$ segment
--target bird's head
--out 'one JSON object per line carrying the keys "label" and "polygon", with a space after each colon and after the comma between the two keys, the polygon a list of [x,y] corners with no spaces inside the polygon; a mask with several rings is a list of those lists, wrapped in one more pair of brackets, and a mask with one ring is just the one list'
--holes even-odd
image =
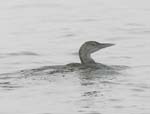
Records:
{"label": "bird's head", "polygon": [[112,46],[115,44],[107,43],[101,43],[94,41],[88,41],[86,42],[82,45],[80,49],[84,49],[82,51],[84,50],[86,53],[90,53],[90,54],[95,52],[101,49]]}

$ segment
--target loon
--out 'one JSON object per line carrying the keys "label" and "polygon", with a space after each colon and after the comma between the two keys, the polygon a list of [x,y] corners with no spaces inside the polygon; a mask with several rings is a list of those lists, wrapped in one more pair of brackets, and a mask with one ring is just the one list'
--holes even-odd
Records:
{"label": "loon", "polygon": [[112,66],[105,65],[101,63],[98,63],[93,60],[91,56],[91,54],[101,49],[115,45],[111,43],[101,43],[94,41],[88,41],[81,45],[81,46],[79,50],[79,56],[81,63],[72,63],[64,65],[48,66],[44,66],[40,68],[37,68],[29,70],[21,70],[20,72],[25,75],[27,74],[32,75],[40,75],[47,74],[45,75],[50,74],[60,73],[62,74],[68,72],[72,72],[77,71],[77,72],[81,71],[85,71],[90,69],[90,71],[98,70],[103,71],[112,71],[125,69],[128,67],[124,66],[120,66],[110,65]]}

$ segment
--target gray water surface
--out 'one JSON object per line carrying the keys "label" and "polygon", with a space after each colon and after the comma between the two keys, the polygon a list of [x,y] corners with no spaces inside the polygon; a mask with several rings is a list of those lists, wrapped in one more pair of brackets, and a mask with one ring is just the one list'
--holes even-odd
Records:
{"label": "gray water surface", "polygon": [[[3,1],[0,1],[0,74],[0,114],[150,114],[150,75],[150,59],[150,15],[149,0],[144,0],[140,1],[134,0],[82,0],[30,0],[7,0]],[[37,75],[33,74],[28,71],[21,73],[20,70],[33,69],[39,68],[43,66],[62,65],[74,62],[80,62],[77,52],[82,42],[93,40],[100,42],[107,42],[116,44],[115,46],[101,50],[93,54],[93,58],[98,62],[110,65],[120,65],[129,66],[130,68],[117,73],[93,70],[94,71],[89,70],[48,74],[42,71]]]}

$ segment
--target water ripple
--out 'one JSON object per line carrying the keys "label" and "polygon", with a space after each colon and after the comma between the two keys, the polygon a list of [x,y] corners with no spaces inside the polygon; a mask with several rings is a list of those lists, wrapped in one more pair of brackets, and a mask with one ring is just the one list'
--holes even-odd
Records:
{"label": "water ripple", "polygon": [[19,4],[12,7],[10,7],[14,9],[15,8],[19,9],[17,8],[21,9],[20,8],[22,9],[23,8],[55,8],[60,7],[60,4],[52,3],[47,4],[41,3],[38,3],[34,4]]}
{"label": "water ripple", "polygon": [[7,54],[3,53],[5,54],[0,54],[0,58],[10,57],[15,56],[39,56],[39,54],[34,52],[26,51],[21,51],[23,52],[18,52],[6,53]]}
{"label": "water ripple", "polygon": [[13,83],[6,81],[8,82],[0,82],[0,88],[4,89],[5,90],[13,90],[19,88],[23,87],[22,86],[15,84],[11,84]]}

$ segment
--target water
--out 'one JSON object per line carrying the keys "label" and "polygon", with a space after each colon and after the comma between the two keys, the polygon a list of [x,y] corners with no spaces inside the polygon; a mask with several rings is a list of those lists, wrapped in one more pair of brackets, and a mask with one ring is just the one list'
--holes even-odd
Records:
{"label": "water", "polygon": [[86,72],[82,73],[78,72],[66,73],[49,75],[31,76],[22,76],[22,74],[4,75],[0,75],[0,113],[3,114],[79,114],[143,114],[150,114],[149,104],[150,106],[150,79],[149,75],[150,71],[150,52],[149,54],[150,48],[150,15],[149,0],[144,0],[140,1],[134,0],[82,0],[43,0],[13,0],[15,1],[6,0],[0,2],[0,66],[0,74],[5,73],[15,72],[23,69],[38,68],[42,66],[65,64],[73,62],[79,62],[77,54],[79,48],[82,43],[89,40],[94,40],[100,42],[104,42],[115,43],[116,45],[98,52],[93,55],[96,61],[111,65],[123,65],[130,66],[130,69],[124,70],[118,75],[102,75],[96,72]]}

